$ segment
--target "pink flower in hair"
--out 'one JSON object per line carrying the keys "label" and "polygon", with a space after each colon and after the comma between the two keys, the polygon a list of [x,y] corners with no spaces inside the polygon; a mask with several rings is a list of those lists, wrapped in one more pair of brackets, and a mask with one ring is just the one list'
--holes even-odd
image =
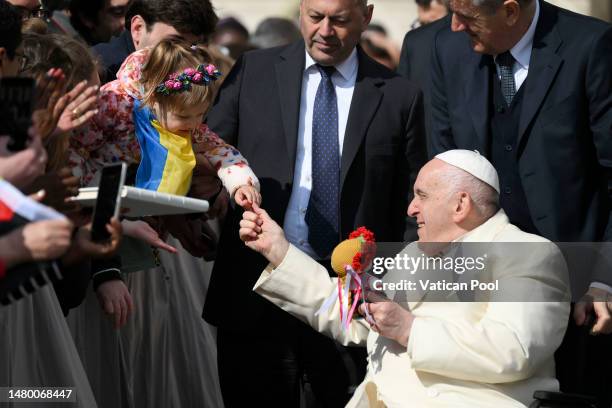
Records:
{"label": "pink flower in hair", "polygon": [[211,76],[213,75],[216,70],[216,67],[214,65],[210,64],[205,67],[206,72]]}
{"label": "pink flower in hair", "polygon": [[156,92],[165,95],[191,90],[191,84],[194,84],[208,86],[221,75],[216,66],[209,64],[205,66],[202,64],[195,68],[187,68],[182,71],[183,72],[170,74],[166,80],[156,87]]}

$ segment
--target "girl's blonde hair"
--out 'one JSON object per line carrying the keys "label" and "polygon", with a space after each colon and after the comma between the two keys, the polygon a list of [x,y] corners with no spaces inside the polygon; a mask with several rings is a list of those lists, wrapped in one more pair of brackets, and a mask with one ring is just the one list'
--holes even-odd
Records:
{"label": "girl's blonde hair", "polygon": [[165,82],[172,73],[179,73],[188,68],[195,68],[201,64],[210,64],[214,62],[205,47],[192,45],[179,38],[169,38],[161,41],[151,51],[149,57],[142,70],[140,81],[144,88],[143,105],[152,108],[156,102],[162,111],[174,112],[183,107],[198,105],[205,103],[211,105],[215,89],[210,88],[215,86],[213,81],[208,85],[192,84],[191,89],[166,95],[156,92],[157,87]]}

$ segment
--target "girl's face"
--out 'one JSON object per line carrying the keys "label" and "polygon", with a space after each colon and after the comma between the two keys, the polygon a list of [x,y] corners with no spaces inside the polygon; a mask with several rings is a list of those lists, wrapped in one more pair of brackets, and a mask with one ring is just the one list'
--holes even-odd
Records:
{"label": "girl's face", "polygon": [[205,102],[204,104],[185,107],[179,110],[167,111],[162,115],[157,103],[155,106],[155,113],[158,118],[161,125],[166,129],[175,134],[188,135],[202,124],[204,116],[207,111],[207,105]]}

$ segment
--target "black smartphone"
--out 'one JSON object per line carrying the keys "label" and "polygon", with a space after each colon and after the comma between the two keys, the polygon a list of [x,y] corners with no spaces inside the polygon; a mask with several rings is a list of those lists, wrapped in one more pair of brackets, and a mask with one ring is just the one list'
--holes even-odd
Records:
{"label": "black smartphone", "polygon": [[28,130],[31,124],[36,91],[35,80],[32,78],[9,77],[0,79],[0,135],[8,135],[10,140],[7,146],[10,151],[18,151],[22,150],[27,146],[28,136]]}
{"label": "black smartphone", "polygon": [[99,242],[108,240],[110,235],[106,228],[112,217],[118,217],[121,203],[121,193],[125,180],[127,168],[126,164],[122,162],[117,164],[107,165],[102,170],[97,197],[94,209],[91,234],[93,242]]}

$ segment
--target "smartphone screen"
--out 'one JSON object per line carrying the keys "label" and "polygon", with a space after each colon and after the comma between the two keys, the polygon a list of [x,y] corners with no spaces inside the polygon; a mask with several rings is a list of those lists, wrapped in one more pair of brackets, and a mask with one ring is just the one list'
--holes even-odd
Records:
{"label": "smartphone screen", "polygon": [[110,235],[107,230],[106,227],[112,217],[116,217],[119,213],[121,197],[120,193],[124,183],[127,167],[125,163],[121,163],[105,166],[102,171],[96,202],[94,209],[92,228],[92,239],[95,243],[110,239]]}
{"label": "smartphone screen", "polygon": [[10,150],[15,151],[23,150],[26,147],[28,138],[28,130],[30,126],[35,95],[35,81],[31,78],[9,77],[0,79],[0,135],[8,135],[11,139],[7,146]]}

